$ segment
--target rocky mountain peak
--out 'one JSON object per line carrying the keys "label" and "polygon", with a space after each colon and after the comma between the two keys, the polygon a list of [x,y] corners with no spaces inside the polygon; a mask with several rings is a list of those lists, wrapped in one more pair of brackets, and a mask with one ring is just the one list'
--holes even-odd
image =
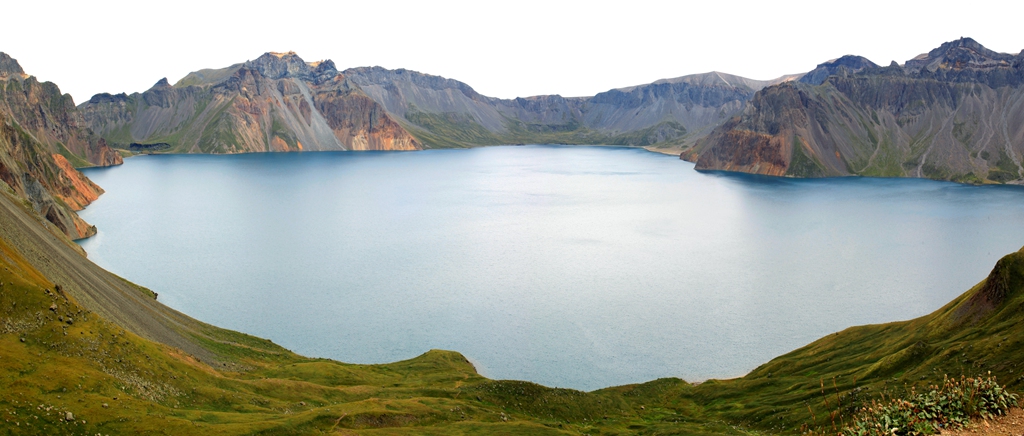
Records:
{"label": "rocky mountain peak", "polygon": [[152,88],[162,88],[171,87],[167,78],[166,77],[161,79],[155,84],[154,84]]}
{"label": "rocky mountain peak", "polygon": [[122,93],[114,95],[107,93],[100,93],[92,96],[88,102],[91,104],[114,103],[121,104],[127,102],[129,98],[126,93]]}
{"label": "rocky mountain peak", "polygon": [[935,71],[941,69],[959,70],[964,69],[984,69],[1010,65],[1013,59],[1012,55],[995,52],[986,48],[971,38],[962,38],[955,41],[947,42],[927,53],[918,56],[906,62],[906,69],[918,71],[923,70]]}
{"label": "rocky mountain peak", "polygon": [[3,52],[0,52],[0,77],[15,76],[22,76],[25,74],[19,63],[13,58]]}
{"label": "rocky mountain peak", "polygon": [[247,62],[244,66],[259,72],[265,77],[272,79],[279,79],[287,77],[297,77],[310,76],[311,70],[310,66],[297,55],[293,52],[282,53],[272,52],[268,52],[254,60]]}
{"label": "rocky mountain peak", "polygon": [[839,58],[820,64],[813,70],[802,77],[799,82],[817,85],[822,84],[830,76],[836,75],[841,76],[847,76],[855,73],[867,68],[878,68],[879,66],[866,58],[860,56],[850,55],[846,55]]}
{"label": "rocky mountain peak", "polygon": [[335,64],[330,60],[326,60],[307,63],[294,52],[290,51],[286,53],[268,52],[253,61],[246,62],[245,66],[258,72],[265,77],[271,79],[279,79],[292,77],[319,83],[338,74]]}

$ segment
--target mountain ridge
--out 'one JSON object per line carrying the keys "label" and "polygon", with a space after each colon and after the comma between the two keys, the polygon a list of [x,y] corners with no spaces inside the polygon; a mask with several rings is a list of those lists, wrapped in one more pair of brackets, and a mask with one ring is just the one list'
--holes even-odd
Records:
{"label": "mountain ridge", "polygon": [[[663,79],[647,84],[612,89],[589,97],[563,97],[559,95],[544,95],[506,99],[483,96],[463,82],[404,69],[390,70],[380,67],[358,67],[342,71],[398,119],[404,119],[410,132],[421,137],[425,143],[441,146],[466,146],[534,142],[672,147],[695,140],[742,107],[742,103],[762,86],[796,78],[800,75],[790,75],[767,81],[759,81],[716,72]],[[476,133],[467,138],[459,138],[460,131]]]}
{"label": "mountain ridge", "polygon": [[119,147],[141,151],[224,153],[284,151],[371,150],[412,150],[421,148],[416,139],[409,135],[374,102],[337,71],[331,61],[307,63],[293,53],[268,53],[255,59],[220,69],[208,69],[191,73],[172,86],[165,78],[146,91],[132,94],[98,94],[78,107],[91,127]]}
{"label": "mountain ridge", "polygon": [[[353,149],[409,149],[531,143],[600,144],[643,146],[669,149],[696,140],[742,107],[742,102],[763,86],[800,77],[795,74],[764,82],[716,72],[660,80],[653,83],[609,90],[590,97],[567,97],[547,95],[503,99],[485,96],[458,80],[402,69],[390,70],[379,67],[357,67],[338,72],[333,61],[304,62],[295,52],[280,53],[268,52],[252,60],[222,68],[202,69],[188,74],[172,85],[165,78],[144,93],[97,94],[79,106],[91,128],[119,147],[139,152],[196,152],[211,153]],[[375,111],[378,104],[386,113],[367,116],[374,120],[383,120],[382,129],[391,140],[378,141],[380,145],[359,145],[348,136],[371,138],[375,135],[335,131],[343,146],[332,141],[309,115],[324,111],[304,109],[301,100],[292,109],[282,96],[274,96],[275,104],[258,103],[260,113],[271,112],[274,120],[254,120],[244,115],[244,110],[229,108],[230,121],[209,119],[223,111],[226,103],[206,94],[221,95],[238,81],[249,71],[255,71],[261,80],[284,83],[293,80],[315,87],[332,86],[354,96],[367,96],[373,101],[331,112],[331,116],[346,118],[351,110]],[[269,83],[254,92],[265,99],[274,91]],[[202,113],[214,101],[217,114]]]}
{"label": "mountain ridge", "polygon": [[759,91],[740,113],[680,154],[683,159],[694,161],[698,169],[736,171],[782,176],[817,177],[859,175],[893,177],[920,177],[969,183],[1024,183],[1021,161],[1024,151],[1024,54],[1014,55],[991,52],[972,39],[965,38],[944,44],[901,65],[878,66],[865,59],[853,56],[842,58],[848,65],[824,64],[801,81],[770,86]]}

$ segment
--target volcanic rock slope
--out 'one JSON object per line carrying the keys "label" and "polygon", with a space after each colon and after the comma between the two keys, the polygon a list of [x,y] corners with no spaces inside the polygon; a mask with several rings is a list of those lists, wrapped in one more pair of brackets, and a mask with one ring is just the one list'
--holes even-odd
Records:
{"label": "volcanic rock slope", "polygon": [[1021,160],[1024,155],[1024,52],[1014,55],[992,52],[970,38],[965,38],[944,44],[901,65],[878,66],[864,58],[850,55],[821,65],[798,81],[767,87],[757,92],[744,110],[682,153],[682,158],[696,162],[697,169],[738,171],[761,174],[811,177],[857,175],[895,177],[918,177],[974,183],[1021,183],[1022,173]]}
{"label": "volcanic rock slope", "polygon": [[35,77],[25,74],[18,62],[4,53],[0,53],[0,182],[0,186],[25,201],[60,232],[74,239],[88,237],[95,233],[95,228],[84,222],[76,213],[98,197],[103,191],[77,171],[75,167],[116,165],[122,162],[121,156],[107,145],[104,140],[87,128],[70,95],[62,94],[55,84],[48,82],[40,83]]}
{"label": "volcanic rock slope", "polygon": [[254,60],[221,69],[192,72],[172,86],[165,78],[144,93],[124,94],[98,94],[79,107],[89,125],[116,147],[142,152],[225,153],[277,151],[380,150],[413,150],[421,148],[420,143],[388,115],[385,110],[337,71],[332,61],[306,63],[293,52],[285,53],[267,53]]}
{"label": "volcanic rock slope", "polygon": [[605,144],[644,146],[669,146],[692,143],[738,112],[757,90],[769,85],[796,79],[799,75],[781,77],[771,81],[758,81],[716,72],[661,80],[648,84],[611,90],[589,97],[538,96],[508,100],[483,96],[463,82],[403,69],[390,70],[379,67],[346,69],[343,73],[383,106],[425,143],[432,146],[447,147],[534,142],[538,143]]}

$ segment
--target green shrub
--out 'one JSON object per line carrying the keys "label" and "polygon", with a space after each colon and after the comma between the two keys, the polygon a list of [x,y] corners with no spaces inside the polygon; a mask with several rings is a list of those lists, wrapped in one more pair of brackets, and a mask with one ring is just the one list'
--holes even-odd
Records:
{"label": "green shrub", "polygon": [[961,429],[973,418],[979,417],[986,418],[1004,414],[1011,407],[1017,405],[1017,395],[1008,392],[996,382],[995,377],[979,378],[969,378],[963,376],[959,379],[944,378],[942,386],[930,386],[926,393],[916,393],[912,388],[908,399],[891,399],[880,403],[875,401],[860,410],[852,424],[843,429],[843,436],[917,435],[927,435],[937,433],[939,429]]}

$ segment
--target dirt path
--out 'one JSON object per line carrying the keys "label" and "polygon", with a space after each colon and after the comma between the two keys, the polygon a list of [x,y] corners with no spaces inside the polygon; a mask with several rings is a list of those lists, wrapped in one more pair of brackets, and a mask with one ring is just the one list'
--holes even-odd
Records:
{"label": "dirt path", "polygon": [[943,431],[940,435],[957,436],[1020,436],[1024,435],[1024,409],[1016,408],[1010,411],[1007,415],[998,417],[991,420],[976,420],[964,430],[954,431]]}

